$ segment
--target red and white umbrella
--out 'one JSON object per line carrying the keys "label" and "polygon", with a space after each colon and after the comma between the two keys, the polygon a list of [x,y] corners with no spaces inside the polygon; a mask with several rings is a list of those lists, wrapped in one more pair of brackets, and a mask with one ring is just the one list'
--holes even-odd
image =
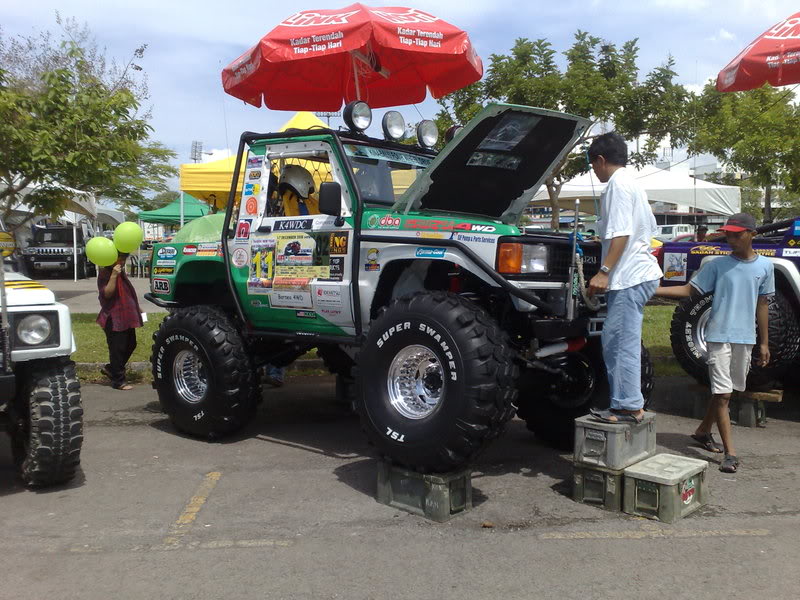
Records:
{"label": "red and white umbrella", "polygon": [[777,86],[800,83],[800,11],[777,24],[759,36],[728,64],[717,76],[716,89],[721,92],[731,92],[755,89],[767,83],[773,86]]}
{"label": "red and white umbrella", "polygon": [[342,9],[301,11],[287,18],[222,72],[223,87],[227,93],[257,107],[264,106],[279,110],[336,111],[346,102],[362,99],[375,108],[422,102],[428,89],[438,98],[479,80],[483,72],[482,63],[464,31],[426,12],[405,7],[368,7],[361,4],[353,4]]}

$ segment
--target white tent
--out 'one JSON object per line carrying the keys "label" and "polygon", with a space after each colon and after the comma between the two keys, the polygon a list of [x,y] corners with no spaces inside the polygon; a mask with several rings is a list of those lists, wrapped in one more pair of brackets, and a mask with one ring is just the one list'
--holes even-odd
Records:
{"label": "white tent", "polygon": [[[686,170],[665,170],[649,165],[639,170],[628,167],[633,171],[633,175],[644,188],[650,203],[663,203],[701,210],[710,213],[722,215],[730,215],[740,211],[741,201],[740,187],[720,185],[691,177]],[[559,195],[559,204],[562,209],[574,209],[576,200],[580,200],[580,211],[589,214],[597,214],[596,202],[605,188],[590,171],[574,178],[563,185]],[[534,197],[533,202],[541,205],[549,201],[547,189],[543,186]]]}

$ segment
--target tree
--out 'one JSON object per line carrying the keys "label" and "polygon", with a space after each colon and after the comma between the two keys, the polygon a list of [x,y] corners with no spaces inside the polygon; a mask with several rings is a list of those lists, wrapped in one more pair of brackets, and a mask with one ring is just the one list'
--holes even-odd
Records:
{"label": "tree", "polygon": [[712,83],[708,83],[700,96],[693,103],[692,112],[696,113],[697,134],[688,146],[692,153],[706,152],[713,155],[725,165],[749,175],[747,182],[764,189],[764,223],[771,223],[775,216],[772,206],[773,196],[777,188],[787,201],[800,192],[800,138],[796,135],[800,127],[800,109],[790,102],[791,93],[766,86],[753,91],[734,93],[719,93]]}
{"label": "tree", "polygon": [[566,69],[559,68],[556,52],[547,40],[517,39],[509,55],[492,55],[485,79],[440,99],[442,109],[436,119],[441,131],[456,122],[465,123],[478,112],[486,101],[501,101],[563,111],[585,117],[592,121],[592,127],[574,145],[566,156],[545,181],[553,213],[551,226],[558,228],[558,195],[564,182],[589,168],[584,154],[579,150],[603,130],[614,129],[629,140],[636,140],[636,150],[630,156],[631,163],[639,165],[654,161],[659,145],[666,139],[675,147],[688,140],[690,125],[686,112],[688,95],[685,89],[675,82],[674,60],[669,56],[663,65],[654,69],[640,82],[637,64],[638,44],[636,39],[625,42],[619,50],[614,44],[578,30],[573,44],[565,53]]}
{"label": "tree", "polygon": [[168,163],[176,154],[150,138],[149,112],[142,112],[141,104],[147,97],[146,81],[135,74],[142,69],[135,62],[142,57],[146,47],[137,48],[128,62],[121,66],[106,61],[87,28],[56,16],[62,30],[60,40],[46,32],[34,37],[5,38],[0,30],[0,215],[6,217],[20,200],[19,193],[32,183],[37,183],[37,189],[24,197],[37,214],[61,215],[66,205],[62,185],[124,200],[117,201],[123,206],[145,204],[152,193],[167,190],[167,178],[175,176],[178,171]]}

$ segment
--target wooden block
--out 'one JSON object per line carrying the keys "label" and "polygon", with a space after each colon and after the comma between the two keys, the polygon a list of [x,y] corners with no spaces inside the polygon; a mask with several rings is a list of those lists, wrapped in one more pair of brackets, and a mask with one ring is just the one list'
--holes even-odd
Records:
{"label": "wooden block", "polygon": [[782,402],[783,396],[783,390],[770,390],[772,391],[754,392],[747,391],[739,393],[741,399],[753,402],[769,402],[778,403]]}

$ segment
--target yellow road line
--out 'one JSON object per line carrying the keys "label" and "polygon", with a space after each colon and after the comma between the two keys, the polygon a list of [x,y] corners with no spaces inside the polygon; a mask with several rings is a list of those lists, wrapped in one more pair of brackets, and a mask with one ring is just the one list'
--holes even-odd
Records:
{"label": "yellow road line", "polygon": [[539,539],[562,540],[591,539],[643,539],[666,538],[703,538],[726,537],[761,537],[770,535],[772,531],[765,529],[741,530],[684,530],[661,529],[657,530],[604,531],[565,532],[561,533],[555,532],[543,533],[539,535]]}
{"label": "yellow road line", "polygon": [[176,547],[179,543],[181,538],[189,531],[197,516],[202,507],[217,484],[221,476],[221,472],[210,472],[205,476],[203,481],[187,505],[182,513],[171,527],[168,535],[163,542],[166,546]]}

